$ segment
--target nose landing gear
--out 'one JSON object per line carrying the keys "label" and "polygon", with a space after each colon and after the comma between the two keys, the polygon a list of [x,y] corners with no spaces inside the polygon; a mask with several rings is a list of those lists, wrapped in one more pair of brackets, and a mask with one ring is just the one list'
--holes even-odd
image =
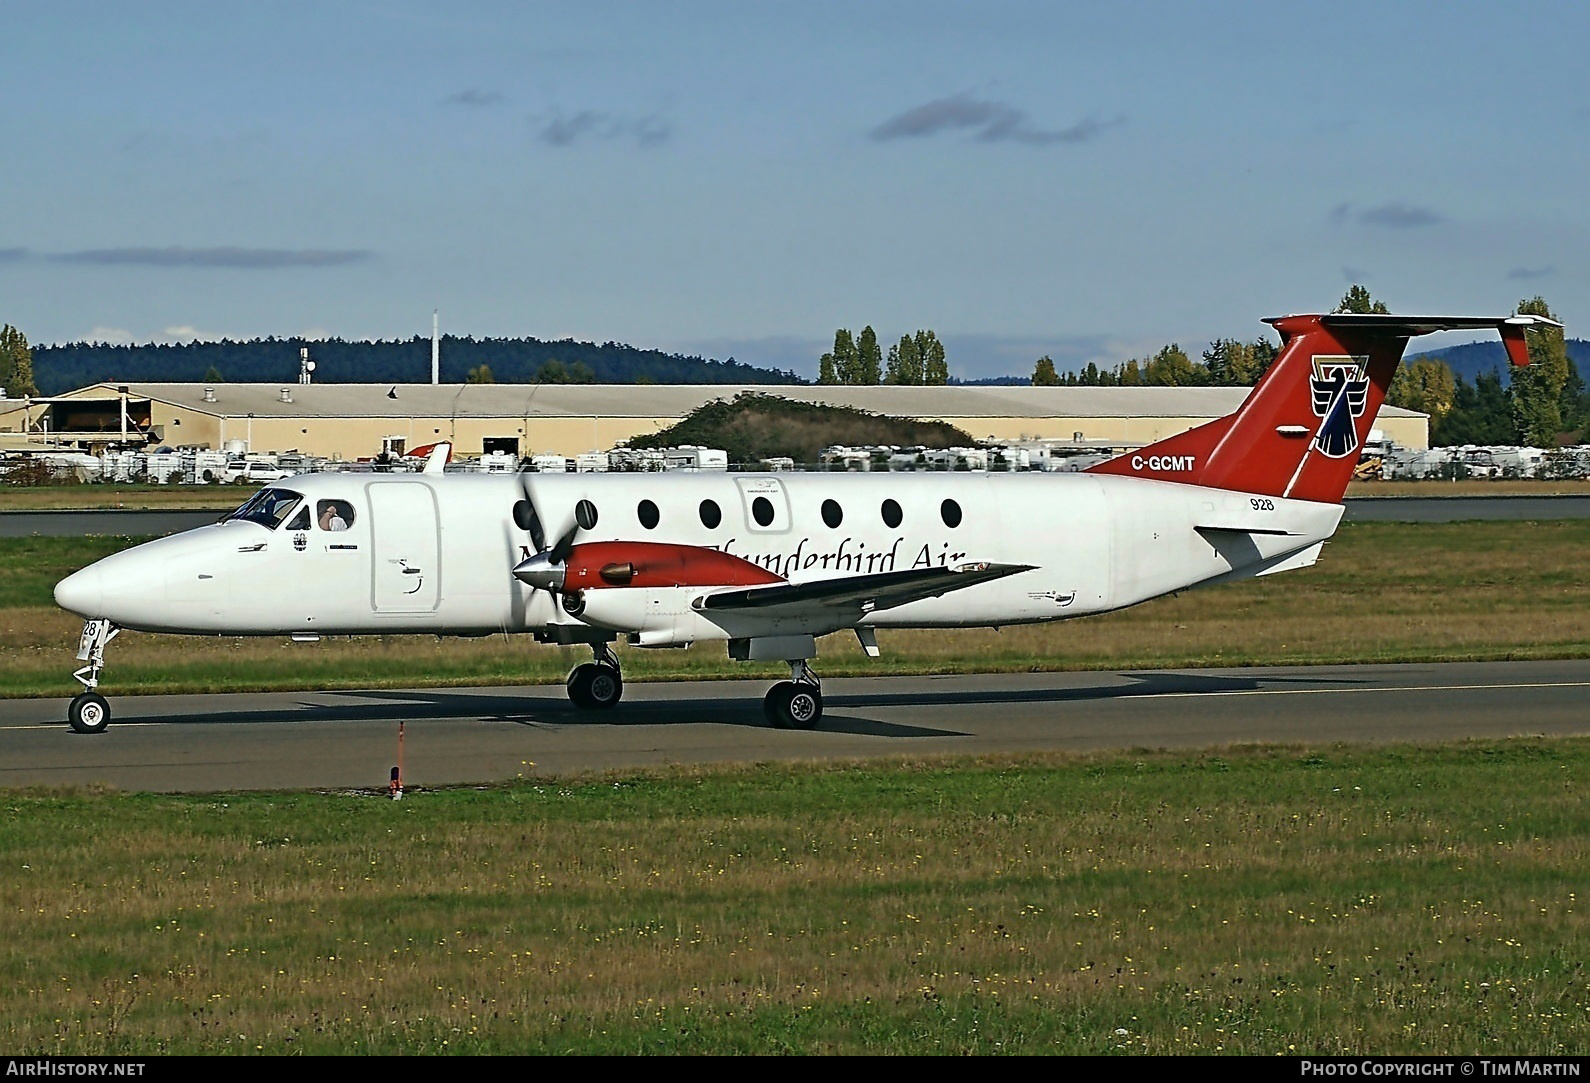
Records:
{"label": "nose landing gear", "polygon": [[88,734],[105,732],[110,720],[110,710],[107,700],[96,691],[100,674],[104,667],[105,647],[122,630],[107,619],[92,619],[85,622],[76,658],[88,664],[74,672],[74,676],[84,687],[84,692],[73,698],[69,705],[67,721],[72,731]]}

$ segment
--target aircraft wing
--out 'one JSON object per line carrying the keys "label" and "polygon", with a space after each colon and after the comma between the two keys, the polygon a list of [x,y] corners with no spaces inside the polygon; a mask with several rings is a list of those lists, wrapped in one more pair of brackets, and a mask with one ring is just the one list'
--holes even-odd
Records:
{"label": "aircraft wing", "polygon": [[703,610],[771,611],[780,610],[790,614],[797,610],[820,611],[837,607],[853,607],[863,614],[878,609],[886,609],[987,582],[1032,569],[1031,565],[976,563],[953,568],[937,567],[861,575],[794,584],[777,584],[722,591],[706,595],[698,605]]}

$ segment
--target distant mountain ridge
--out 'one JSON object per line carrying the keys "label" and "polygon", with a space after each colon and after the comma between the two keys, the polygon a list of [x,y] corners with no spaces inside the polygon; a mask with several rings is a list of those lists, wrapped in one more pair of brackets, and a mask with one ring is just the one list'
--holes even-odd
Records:
{"label": "distant mountain ridge", "polygon": [[[1445,362],[1455,375],[1461,376],[1472,386],[1480,373],[1494,370],[1500,373],[1503,387],[1510,386],[1512,366],[1507,362],[1504,348],[1499,341],[1478,341],[1434,350],[1409,353],[1408,362],[1424,358],[1437,359]],[[1582,375],[1590,371],[1590,340],[1568,339],[1565,344],[1567,354]]]}
{"label": "distant mountain ridge", "polygon": [[[430,381],[431,339],[417,336],[408,340],[374,341],[276,339],[203,341],[183,344],[116,345],[80,343],[32,348],[34,379],[42,394],[56,394],[98,382],[202,382],[213,369],[223,382],[292,384],[298,380],[301,348],[307,346],[317,367],[313,378],[321,383],[421,383]],[[443,336],[440,341],[440,381],[461,384],[477,366],[489,366],[495,383],[528,383],[546,362],[557,361],[567,370],[583,364],[597,383],[720,384],[803,384],[793,372],[652,350],[611,342],[600,345],[585,342]]]}

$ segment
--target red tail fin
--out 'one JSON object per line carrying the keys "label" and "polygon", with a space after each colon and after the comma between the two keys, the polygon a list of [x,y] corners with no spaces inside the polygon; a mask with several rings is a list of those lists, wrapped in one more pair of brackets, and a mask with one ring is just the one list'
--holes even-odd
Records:
{"label": "red tail fin", "polygon": [[1540,317],[1409,317],[1382,315],[1334,314],[1289,316],[1270,319],[1283,339],[1281,353],[1235,413],[1092,467],[1092,471],[1322,502],[1339,502],[1359,460],[1359,451],[1379,410],[1409,338],[1441,330],[1492,328],[1500,332],[1512,363],[1527,364],[1524,329],[1537,324],[1559,326]]}

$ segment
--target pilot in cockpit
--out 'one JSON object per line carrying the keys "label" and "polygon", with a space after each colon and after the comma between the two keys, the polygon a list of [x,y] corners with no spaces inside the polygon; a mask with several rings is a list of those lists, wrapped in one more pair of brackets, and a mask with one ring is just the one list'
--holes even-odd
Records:
{"label": "pilot in cockpit", "polygon": [[341,501],[321,501],[318,522],[320,529],[327,531],[346,531],[349,527],[348,518],[344,517],[343,507],[345,507]]}

